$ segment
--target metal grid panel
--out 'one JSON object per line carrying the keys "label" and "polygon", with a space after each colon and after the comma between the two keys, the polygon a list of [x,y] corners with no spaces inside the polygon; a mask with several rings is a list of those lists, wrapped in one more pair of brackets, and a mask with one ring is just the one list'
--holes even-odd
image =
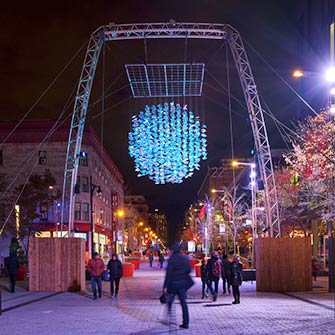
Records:
{"label": "metal grid panel", "polygon": [[126,70],[132,93],[134,98],[153,97],[166,97],[189,96],[201,96],[202,92],[205,65],[202,63],[195,63],[193,64],[129,64],[125,65]]}

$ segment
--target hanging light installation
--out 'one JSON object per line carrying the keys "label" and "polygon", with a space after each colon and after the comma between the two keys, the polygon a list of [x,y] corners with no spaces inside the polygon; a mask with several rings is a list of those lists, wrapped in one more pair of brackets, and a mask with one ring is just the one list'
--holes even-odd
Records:
{"label": "hanging light installation", "polygon": [[194,171],[200,169],[200,159],[207,159],[207,152],[206,148],[207,144],[206,125],[200,123],[199,117],[187,110],[187,104],[182,109],[179,104],[167,103],[160,105],[146,106],[144,110],[137,115],[132,117],[131,131],[128,136],[129,140],[129,151],[130,157],[134,158],[135,168],[139,176],[147,176],[157,184],[174,183],[181,183],[184,179],[193,175]]}

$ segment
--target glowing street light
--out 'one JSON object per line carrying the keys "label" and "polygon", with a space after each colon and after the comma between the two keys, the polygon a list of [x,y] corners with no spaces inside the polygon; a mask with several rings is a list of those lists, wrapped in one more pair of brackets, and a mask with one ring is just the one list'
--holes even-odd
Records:
{"label": "glowing street light", "polygon": [[243,162],[233,161],[231,166],[236,167],[241,165],[244,166],[250,166],[251,171],[250,172],[250,182],[249,184],[251,192],[251,198],[252,202],[251,207],[251,211],[252,231],[252,237],[253,235],[252,244],[252,261],[254,265],[254,249],[256,234],[257,227],[256,224],[256,180],[257,174],[255,168],[256,170],[256,164],[254,163]]}
{"label": "glowing street light", "polygon": [[304,76],[304,72],[301,70],[297,69],[296,71],[295,69],[292,75],[294,78],[300,78]]}
{"label": "glowing street light", "polygon": [[326,81],[330,83],[334,83],[335,81],[335,67],[331,67],[326,71],[325,76]]}

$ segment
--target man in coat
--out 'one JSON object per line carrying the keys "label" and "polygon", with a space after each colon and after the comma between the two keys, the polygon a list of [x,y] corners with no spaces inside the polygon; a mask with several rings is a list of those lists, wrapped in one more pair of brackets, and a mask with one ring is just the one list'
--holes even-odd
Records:
{"label": "man in coat", "polygon": [[[116,298],[118,294],[119,288],[120,278],[122,277],[123,271],[122,264],[120,260],[118,259],[116,254],[114,254],[113,253],[111,261],[110,259],[107,265],[107,269],[109,270],[110,276],[110,289],[111,297],[113,297],[114,291],[115,293],[114,297]],[[114,289],[114,283],[115,285],[115,291]]]}
{"label": "man in coat", "polygon": [[105,266],[102,260],[97,252],[95,252],[93,258],[89,260],[88,264],[87,269],[91,276],[91,282],[93,294],[94,295],[93,299],[96,300],[97,298],[97,291],[96,286],[98,286],[98,290],[99,298],[101,298],[102,294],[102,274],[104,270]]}
{"label": "man in coat", "polygon": [[172,295],[172,297],[168,303],[169,313],[171,310],[172,305],[175,295],[177,294],[181,304],[182,310],[183,323],[179,327],[187,329],[189,326],[189,316],[188,307],[186,302],[186,298],[187,290],[194,284],[192,279],[190,276],[191,268],[189,260],[186,256],[181,254],[181,248],[180,244],[175,244],[171,247],[173,252],[168,262],[164,284],[163,288],[163,292],[166,293],[166,292]]}
{"label": "man in coat", "polygon": [[11,255],[9,257],[5,258],[5,265],[7,269],[9,274],[10,284],[10,292],[13,293],[15,292],[16,278],[18,272],[19,266],[19,261],[17,256],[16,253],[11,253]]}

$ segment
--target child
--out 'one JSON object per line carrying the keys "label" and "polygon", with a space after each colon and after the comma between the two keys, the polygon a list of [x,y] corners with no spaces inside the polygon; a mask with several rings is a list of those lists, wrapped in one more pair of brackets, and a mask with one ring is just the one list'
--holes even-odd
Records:
{"label": "child", "polygon": [[[204,299],[204,297],[208,298],[208,276],[206,266],[206,262],[204,258],[201,262],[202,264],[200,268],[201,275],[202,287],[202,299]],[[205,291],[206,288],[206,293]]]}

